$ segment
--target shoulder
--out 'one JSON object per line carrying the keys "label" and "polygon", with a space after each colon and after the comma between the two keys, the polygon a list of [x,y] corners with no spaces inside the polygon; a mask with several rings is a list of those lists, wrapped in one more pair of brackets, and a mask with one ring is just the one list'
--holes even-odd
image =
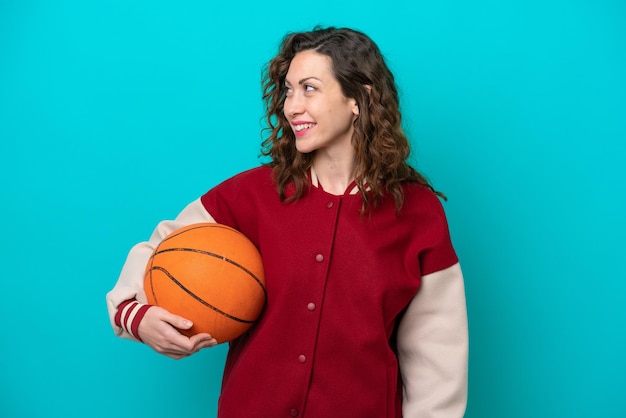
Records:
{"label": "shoulder", "polygon": [[269,166],[261,165],[244,171],[237,174],[225,181],[227,182],[229,181],[240,182],[253,181],[253,182],[266,180],[269,179],[271,180],[272,174],[272,170]]}
{"label": "shoulder", "polygon": [[216,205],[220,202],[224,204],[235,205],[242,201],[250,201],[251,196],[261,195],[265,196],[275,190],[273,181],[272,168],[265,166],[259,166],[239,173],[223,181],[204,194],[201,198],[202,202],[207,208]]}
{"label": "shoulder", "polygon": [[425,185],[418,183],[406,183],[403,187],[405,198],[403,208],[410,212],[429,213],[443,215],[443,206],[439,197],[432,189]]}
{"label": "shoulder", "polygon": [[399,214],[399,218],[419,229],[425,231],[429,234],[438,239],[448,234],[448,223],[443,204],[439,196],[429,187],[418,183],[406,184],[404,189],[405,195],[404,202]]}
{"label": "shoulder", "polygon": [[401,219],[412,227],[416,238],[423,246],[422,253],[420,254],[421,274],[424,275],[438,271],[451,266],[458,262],[451,238],[447,219],[442,202],[437,194],[427,186],[413,182],[405,187],[405,201],[400,214]]}
{"label": "shoulder", "polygon": [[225,180],[201,196],[201,202],[206,211],[214,218],[216,222],[230,226],[243,232],[256,218],[255,212],[261,204],[271,201],[271,195],[277,196],[272,178],[272,171],[270,167],[260,166],[239,173]]}
{"label": "shoulder", "polygon": [[216,190],[224,190],[234,188],[239,190],[248,188],[252,189],[273,184],[272,175],[272,169],[267,166],[257,166],[259,167],[252,168],[239,173],[225,180],[214,188]]}

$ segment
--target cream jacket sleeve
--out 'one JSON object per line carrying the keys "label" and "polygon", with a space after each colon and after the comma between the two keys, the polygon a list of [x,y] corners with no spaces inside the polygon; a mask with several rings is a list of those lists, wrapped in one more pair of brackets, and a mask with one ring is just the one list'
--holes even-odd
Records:
{"label": "cream jacket sleeve", "polygon": [[423,276],[420,289],[408,307],[399,325],[397,337],[399,362],[403,385],[403,418],[459,418],[464,416],[467,400],[468,360],[468,330],[463,276],[458,263],[449,268]]}
{"label": "cream jacket sleeve", "polygon": [[170,233],[178,229],[191,224],[205,222],[215,222],[213,218],[205,209],[199,198],[191,203],[173,220],[163,221],[159,223],[148,241],[137,244],[130,250],[115,287],[106,295],[107,306],[110,321],[116,335],[125,338],[137,340],[133,335],[115,324],[115,316],[118,306],[123,302],[130,299],[135,299],[142,304],[147,302],[143,287],[144,273],[149,259],[157,245]]}

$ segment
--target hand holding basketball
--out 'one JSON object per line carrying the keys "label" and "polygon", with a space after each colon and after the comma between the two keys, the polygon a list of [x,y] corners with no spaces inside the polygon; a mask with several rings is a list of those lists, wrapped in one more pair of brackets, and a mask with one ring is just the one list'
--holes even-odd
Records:
{"label": "hand holding basketball", "polygon": [[188,337],[180,333],[177,329],[189,329],[192,325],[191,321],[176,315],[170,313],[162,308],[154,306],[147,311],[139,326],[138,333],[144,343],[152,348],[157,352],[177,360],[193,354],[203,348],[211,347],[217,344],[216,340],[206,333],[201,333]]}
{"label": "hand holding basketball", "polygon": [[154,251],[146,267],[144,286],[148,302],[193,322],[190,328],[178,327],[181,333],[189,337],[199,333],[208,333],[220,343],[237,338],[251,327],[260,315],[266,300],[266,293],[263,267],[260,253],[251,241],[237,230],[217,223],[200,223],[187,226],[173,232],[164,238]]}

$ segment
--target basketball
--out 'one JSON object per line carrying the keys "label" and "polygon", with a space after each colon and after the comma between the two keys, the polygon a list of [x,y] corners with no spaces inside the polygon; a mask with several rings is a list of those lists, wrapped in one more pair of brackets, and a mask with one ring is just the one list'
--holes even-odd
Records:
{"label": "basketball", "polygon": [[199,223],[184,227],[173,232],[164,238],[154,251],[146,267],[144,285],[148,303],[162,307],[172,313],[193,321],[193,326],[188,330],[180,330],[184,335],[191,336],[201,332],[210,334],[220,343],[230,341],[241,335],[250,328],[260,315],[267,298],[262,260],[259,252],[253,243],[239,231],[224,225],[215,223]]}

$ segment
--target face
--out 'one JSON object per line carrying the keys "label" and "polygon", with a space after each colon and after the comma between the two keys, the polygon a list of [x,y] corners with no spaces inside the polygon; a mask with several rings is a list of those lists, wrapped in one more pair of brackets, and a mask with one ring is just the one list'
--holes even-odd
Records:
{"label": "face", "polygon": [[292,60],[285,80],[286,90],[286,96],[284,104],[284,113],[296,137],[296,147],[299,152],[306,153],[322,150],[332,155],[340,153],[354,153],[351,141],[353,130],[353,122],[358,114],[358,107],[356,101],[343,95],[341,87],[332,70],[332,58],[310,50],[297,53]]}

